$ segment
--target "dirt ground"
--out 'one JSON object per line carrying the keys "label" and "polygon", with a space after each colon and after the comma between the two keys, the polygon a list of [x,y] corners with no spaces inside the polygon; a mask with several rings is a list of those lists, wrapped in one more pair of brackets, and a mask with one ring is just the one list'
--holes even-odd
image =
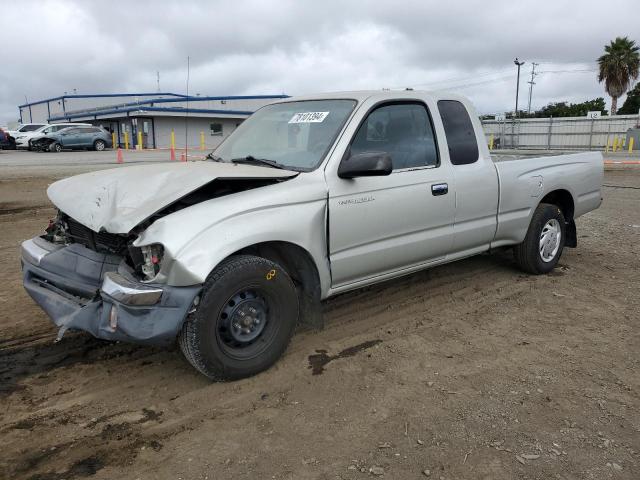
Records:
{"label": "dirt ground", "polygon": [[100,341],[82,333],[71,333],[54,345],[55,329],[22,288],[19,261],[19,242],[40,232],[53,212],[43,195],[50,178],[0,180],[0,479],[60,480],[69,479],[363,479],[383,474],[383,478],[488,479],[638,479],[640,473],[640,168],[606,172],[603,207],[578,220],[579,247],[566,250],[556,271],[547,276],[528,276],[516,270],[509,251],[481,256],[340,296],[324,304],[327,327],[321,332],[298,332],[284,357],[272,369],[256,377],[232,383],[211,383],[192,369],[178,352]]}

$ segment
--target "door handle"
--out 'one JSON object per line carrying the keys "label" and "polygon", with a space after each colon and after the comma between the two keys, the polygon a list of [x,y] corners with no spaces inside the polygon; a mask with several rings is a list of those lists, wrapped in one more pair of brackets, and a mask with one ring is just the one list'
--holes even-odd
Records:
{"label": "door handle", "polygon": [[435,184],[431,185],[431,189],[432,193],[433,196],[437,196],[444,195],[448,193],[448,184],[446,183],[438,183],[440,184]]}

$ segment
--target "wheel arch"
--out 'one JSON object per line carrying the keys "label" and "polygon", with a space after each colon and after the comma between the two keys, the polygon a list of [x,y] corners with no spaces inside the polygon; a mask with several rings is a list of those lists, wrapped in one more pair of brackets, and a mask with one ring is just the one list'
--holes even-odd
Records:
{"label": "wheel arch", "polygon": [[294,243],[286,241],[265,241],[244,247],[234,252],[228,256],[239,255],[255,255],[272,261],[282,266],[293,281],[297,291],[300,310],[300,323],[318,329],[323,327],[323,321],[320,302],[322,293],[320,275],[318,268],[311,253],[304,248]]}
{"label": "wheel arch", "polygon": [[560,188],[550,191],[541,199],[540,204],[545,203],[557,206],[562,212],[565,219],[565,227],[566,235],[565,246],[573,248],[577,246],[577,233],[574,219],[575,209],[575,202],[572,194],[568,190]]}

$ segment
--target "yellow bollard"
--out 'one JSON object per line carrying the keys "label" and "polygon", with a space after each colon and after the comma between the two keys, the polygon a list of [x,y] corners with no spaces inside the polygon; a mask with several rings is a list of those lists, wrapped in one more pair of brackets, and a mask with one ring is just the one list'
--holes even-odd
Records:
{"label": "yellow bollard", "polygon": [[489,144],[489,150],[493,150],[494,146],[494,135],[492,134],[490,135]]}
{"label": "yellow bollard", "polygon": [[124,133],[124,138],[125,150],[128,150],[129,148],[129,138],[128,133],[126,130]]}
{"label": "yellow bollard", "polygon": [[113,131],[111,135],[112,137],[112,148],[117,148],[116,143],[116,136],[114,132]]}
{"label": "yellow bollard", "polygon": [[173,128],[171,131],[171,143],[170,148],[175,150],[175,132]]}
{"label": "yellow bollard", "polygon": [[618,145],[618,137],[616,136],[614,136],[612,152],[616,152]]}
{"label": "yellow bollard", "polygon": [[607,138],[605,150],[605,153],[608,153],[610,148],[610,139],[608,136]]}
{"label": "yellow bollard", "polygon": [[631,155],[633,149],[634,141],[634,137],[630,137],[629,142],[628,149],[628,151]]}
{"label": "yellow bollard", "polygon": [[137,148],[138,150],[142,150],[143,149],[142,138],[142,132],[140,131],[138,131],[137,135],[138,145],[137,143]]}
{"label": "yellow bollard", "polygon": [[205,138],[204,133],[202,130],[200,133],[200,150],[205,150]]}

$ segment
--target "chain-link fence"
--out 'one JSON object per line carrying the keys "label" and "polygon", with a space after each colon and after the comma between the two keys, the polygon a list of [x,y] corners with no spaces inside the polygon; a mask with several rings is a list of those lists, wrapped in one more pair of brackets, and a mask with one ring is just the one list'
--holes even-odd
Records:
{"label": "chain-link fence", "polygon": [[[482,120],[488,144],[493,137],[494,148],[545,149],[578,149],[597,150],[606,149],[607,145],[612,149],[614,144],[619,148],[626,147],[631,137],[638,134],[636,129],[640,129],[640,115],[621,115],[594,119],[582,117],[510,119],[500,120]],[[640,147],[640,143],[636,137],[633,147],[637,151]]]}

